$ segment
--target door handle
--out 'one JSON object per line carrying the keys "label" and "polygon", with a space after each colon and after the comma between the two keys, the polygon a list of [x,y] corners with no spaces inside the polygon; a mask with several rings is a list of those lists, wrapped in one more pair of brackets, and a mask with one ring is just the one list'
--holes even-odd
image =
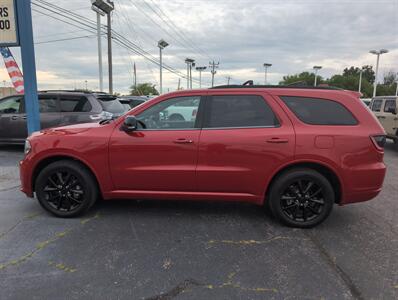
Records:
{"label": "door handle", "polygon": [[11,116],[11,120],[16,120],[20,117],[17,116]]}
{"label": "door handle", "polygon": [[26,120],[27,118],[27,116],[23,116],[22,119]]}
{"label": "door handle", "polygon": [[284,143],[288,143],[289,141],[288,139],[278,138],[274,137],[274,138],[269,139],[268,138],[267,143],[275,143],[279,144]]}
{"label": "door handle", "polygon": [[179,144],[189,144],[193,143],[193,140],[183,138],[180,138],[175,140],[174,139],[174,143]]}
{"label": "door handle", "polygon": [[381,119],[385,119],[387,117],[383,116],[377,116],[377,118]]}

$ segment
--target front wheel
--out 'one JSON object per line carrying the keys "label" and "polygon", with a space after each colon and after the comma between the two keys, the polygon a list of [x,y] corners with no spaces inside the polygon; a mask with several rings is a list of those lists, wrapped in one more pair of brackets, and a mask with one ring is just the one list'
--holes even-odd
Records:
{"label": "front wheel", "polygon": [[328,179],[318,172],[311,169],[295,169],[287,172],[281,175],[275,182],[271,188],[268,201],[273,215],[283,223],[289,226],[303,228],[310,228],[322,222],[328,217],[332,210],[335,199],[334,191]]}
{"label": "front wheel", "polygon": [[36,194],[39,202],[43,208],[58,217],[74,217],[82,214],[88,210],[96,201],[98,194],[98,190],[96,182],[92,175],[85,166],[75,161],[69,160],[62,160],[50,164],[42,170],[37,178],[35,186]]}

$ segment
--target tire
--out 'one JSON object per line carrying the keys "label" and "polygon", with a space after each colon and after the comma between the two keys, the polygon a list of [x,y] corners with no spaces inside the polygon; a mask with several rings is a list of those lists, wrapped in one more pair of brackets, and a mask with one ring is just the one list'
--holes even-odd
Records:
{"label": "tire", "polygon": [[295,169],[286,172],[280,175],[273,184],[270,190],[269,197],[269,205],[273,214],[279,221],[288,226],[302,228],[310,228],[321,223],[328,217],[332,210],[335,200],[335,194],[332,185],[323,175],[316,171],[311,169]]}
{"label": "tire", "polygon": [[70,160],[61,160],[50,164],[41,171],[38,176],[35,184],[36,196],[41,206],[50,213],[58,217],[66,218],[75,217],[83,214],[96,202],[98,195],[98,189],[96,181],[93,176],[85,166],[78,162]]}

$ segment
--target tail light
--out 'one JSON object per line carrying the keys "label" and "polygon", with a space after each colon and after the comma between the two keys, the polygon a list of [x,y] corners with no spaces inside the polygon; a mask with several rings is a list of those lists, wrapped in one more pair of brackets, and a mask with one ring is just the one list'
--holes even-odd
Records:
{"label": "tail light", "polygon": [[384,150],[384,147],[386,143],[386,136],[384,135],[375,135],[370,137],[373,143],[377,150],[382,151]]}

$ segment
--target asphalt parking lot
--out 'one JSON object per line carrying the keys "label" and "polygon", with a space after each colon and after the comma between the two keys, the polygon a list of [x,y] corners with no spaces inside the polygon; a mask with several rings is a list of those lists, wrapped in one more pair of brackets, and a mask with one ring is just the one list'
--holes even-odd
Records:
{"label": "asphalt parking lot", "polygon": [[224,203],[125,201],[111,201],[98,203],[88,215],[75,219],[58,219],[44,212],[35,200],[26,198],[19,190],[17,162],[22,156],[22,149],[17,147],[0,147],[0,299],[291,299],[398,299],[398,152],[390,142],[386,148],[386,161],[388,172],[383,191],[376,199],[366,203],[335,208],[329,219],[315,229],[302,230],[283,227],[258,207],[246,204]]}

